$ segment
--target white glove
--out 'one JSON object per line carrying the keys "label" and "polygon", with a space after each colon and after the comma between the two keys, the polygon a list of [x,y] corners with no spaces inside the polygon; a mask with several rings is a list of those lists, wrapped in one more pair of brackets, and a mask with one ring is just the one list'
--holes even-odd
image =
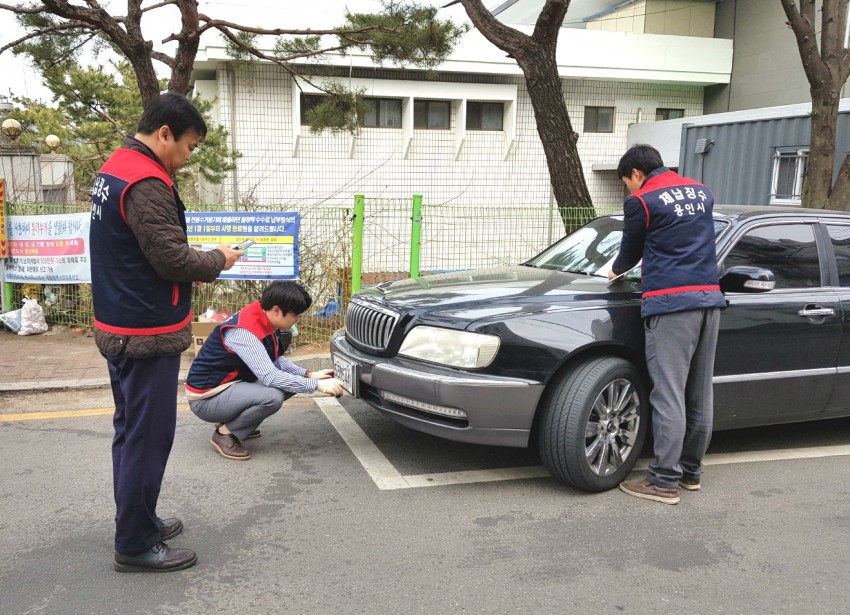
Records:
{"label": "white glove", "polygon": [[318,385],[317,390],[326,396],[339,397],[343,396],[343,387],[340,381],[334,378],[328,378],[326,379],[318,380]]}

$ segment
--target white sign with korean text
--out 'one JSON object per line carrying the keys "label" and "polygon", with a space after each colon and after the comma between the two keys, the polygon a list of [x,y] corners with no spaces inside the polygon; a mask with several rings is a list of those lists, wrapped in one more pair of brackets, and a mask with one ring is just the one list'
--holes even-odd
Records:
{"label": "white sign with korean text", "polygon": [[85,212],[72,214],[25,216],[8,216],[8,225],[10,258],[6,264],[6,281],[18,283],[75,284],[91,282],[89,246],[88,242],[91,213]]}

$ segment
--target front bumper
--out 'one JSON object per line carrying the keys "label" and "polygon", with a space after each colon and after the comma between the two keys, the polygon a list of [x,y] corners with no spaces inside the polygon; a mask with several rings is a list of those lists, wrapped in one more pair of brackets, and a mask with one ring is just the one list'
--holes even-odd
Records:
{"label": "front bumper", "polygon": [[[431,365],[400,357],[385,359],[363,353],[350,345],[342,334],[331,339],[331,353],[358,365],[360,397],[379,412],[412,429],[451,440],[487,445],[527,447],[535,412],[545,385],[535,381],[473,373],[451,368]],[[466,413],[466,419],[445,417],[385,399],[382,393],[390,393],[417,401],[460,410]]]}

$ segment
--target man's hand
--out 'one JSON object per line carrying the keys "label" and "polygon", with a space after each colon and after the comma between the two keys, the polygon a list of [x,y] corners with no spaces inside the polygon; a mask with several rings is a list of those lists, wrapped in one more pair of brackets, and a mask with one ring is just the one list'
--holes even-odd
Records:
{"label": "man's hand", "polygon": [[234,250],[229,244],[220,244],[215,248],[223,253],[227,259],[223,270],[230,270],[232,267],[240,257],[244,255],[244,250]]}
{"label": "man's hand", "polygon": [[617,277],[618,274],[617,274],[612,270],[608,272],[608,276],[607,276],[609,280],[613,279],[613,278]]}
{"label": "man's hand", "polygon": [[336,397],[342,397],[344,390],[342,384],[334,378],[319,379],[317,390],[327,396]]}
{"label": "man's hand", "polygon": [[333,378],[334,374],[334,369],[324,369],[326,370],[312,371],[308,371],[306,375],[307,378],[321,380],[326,379]]}

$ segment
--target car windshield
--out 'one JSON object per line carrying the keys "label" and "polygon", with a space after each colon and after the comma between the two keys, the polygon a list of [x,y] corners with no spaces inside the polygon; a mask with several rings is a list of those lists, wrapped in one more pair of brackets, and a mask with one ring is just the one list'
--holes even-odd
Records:
{"label": "car windshield", "polygon": [[[554,244],[524,264],[533,267],[594,276],[607,277],[620,248],[622,232],[623,215],[599,217]],[[728,221],[714,218],[715,238],[719,236],[729,225]],[[626,274],[626,278],[640,278],[639,264]]]}

